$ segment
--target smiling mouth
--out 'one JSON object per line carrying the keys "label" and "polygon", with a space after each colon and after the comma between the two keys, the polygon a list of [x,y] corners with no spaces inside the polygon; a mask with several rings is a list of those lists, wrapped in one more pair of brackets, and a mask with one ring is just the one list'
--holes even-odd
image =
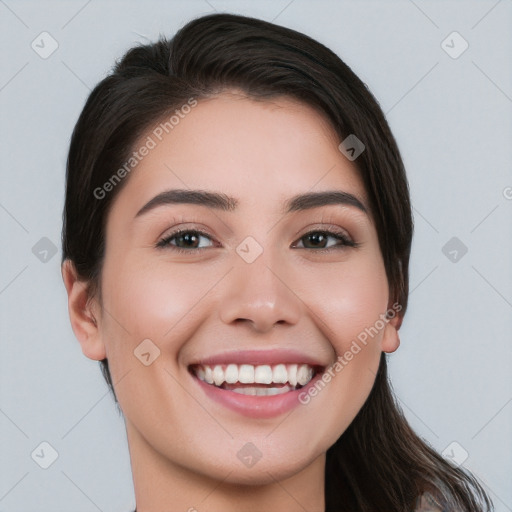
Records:
{"label": "smiling mouth", "polygon": [[277,395],[297,390],[308,384],[319,372],[323,371],[323,367],[313,366],[306,364],[282,364],[272,365],[232,364],[220,364],[214,365],[196,364],[189,367],[190,372],[200,380],[215,387],[244,395],[265,396]]}

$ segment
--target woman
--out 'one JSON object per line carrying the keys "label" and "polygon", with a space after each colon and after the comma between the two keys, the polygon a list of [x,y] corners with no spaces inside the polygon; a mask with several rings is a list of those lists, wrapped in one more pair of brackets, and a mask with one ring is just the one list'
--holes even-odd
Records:
{"label": "woman", "polygon": [[490,501],[472,475],[449,464],[412,431],[396,405],[387,379],[385,354],[399,348],[398,332],[407,307],[409,255],[413,228],[407,181],[398,148],[376,100],[349,68],[327,48],[303,34],[256,19],[219,13],[191,21],[171,39],[131,49],[91,94],[75,127],[69,151],[63,234],[63,277],[68,294],[71,324],[86,356],[99,361],[125,419],[138,512],[163,510],[396,511],[490,511]]}

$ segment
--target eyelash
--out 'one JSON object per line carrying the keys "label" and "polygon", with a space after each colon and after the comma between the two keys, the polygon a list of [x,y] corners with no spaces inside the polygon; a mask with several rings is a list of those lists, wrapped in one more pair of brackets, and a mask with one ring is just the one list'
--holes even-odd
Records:
{"label": "eyelash", "polygon": [[[318,249],[302,247],[298,249],[308,249],[315,252],[325,253],[341,249],[348,247],[355,248],[359,246],[360,244],[352,240],[343,232],[331,230],[319,230],[310,231],[304,234],[298,239],[299,241],[312,234],[319,234],[337,239],[341,243],[331,247]],[[211,240],[211,236],[207,233],[200,230],[188,229],[180,229],[161,239],[156,245],[157,248],[169,248],[177,253],[188,254],[192,252],[199,252],[211,247],[192,248],[186,249],[175,246],[170,243],[175,238],[185,234],[191,234],[205,237]]]}

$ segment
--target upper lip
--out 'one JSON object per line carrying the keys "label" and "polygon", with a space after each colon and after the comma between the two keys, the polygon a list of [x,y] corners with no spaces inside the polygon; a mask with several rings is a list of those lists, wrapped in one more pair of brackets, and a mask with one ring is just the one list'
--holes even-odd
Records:
{"label": "upper lip", "polygon": [[202,365],[215,366],[213,365],[232,364],[271,365],[282,364],[307,364],[313,367],[320,367],[324,368],[327,364],[322,362],[310,355],[301,353],[294,350],[273,349],[269,350],[255,350],[229,351],[205,357],[197,360],[189,364],[189,366]]}

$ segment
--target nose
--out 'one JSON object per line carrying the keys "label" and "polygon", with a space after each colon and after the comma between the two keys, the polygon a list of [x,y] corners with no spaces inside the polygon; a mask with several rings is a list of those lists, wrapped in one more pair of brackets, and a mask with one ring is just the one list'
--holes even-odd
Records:
{"label": "nose", "polygon": [[301,299],[294,293],[292,280],[285,275],[280,266],[273,264],[263,253],[256,261],[249,263],[240,260],[236,262],[235,267],[227,277],[220,300],[220,319],[226,324],[247,324],[255,331],[263,333],[268,331],[277,325],[294,325],[299,321],[303,307]]}

